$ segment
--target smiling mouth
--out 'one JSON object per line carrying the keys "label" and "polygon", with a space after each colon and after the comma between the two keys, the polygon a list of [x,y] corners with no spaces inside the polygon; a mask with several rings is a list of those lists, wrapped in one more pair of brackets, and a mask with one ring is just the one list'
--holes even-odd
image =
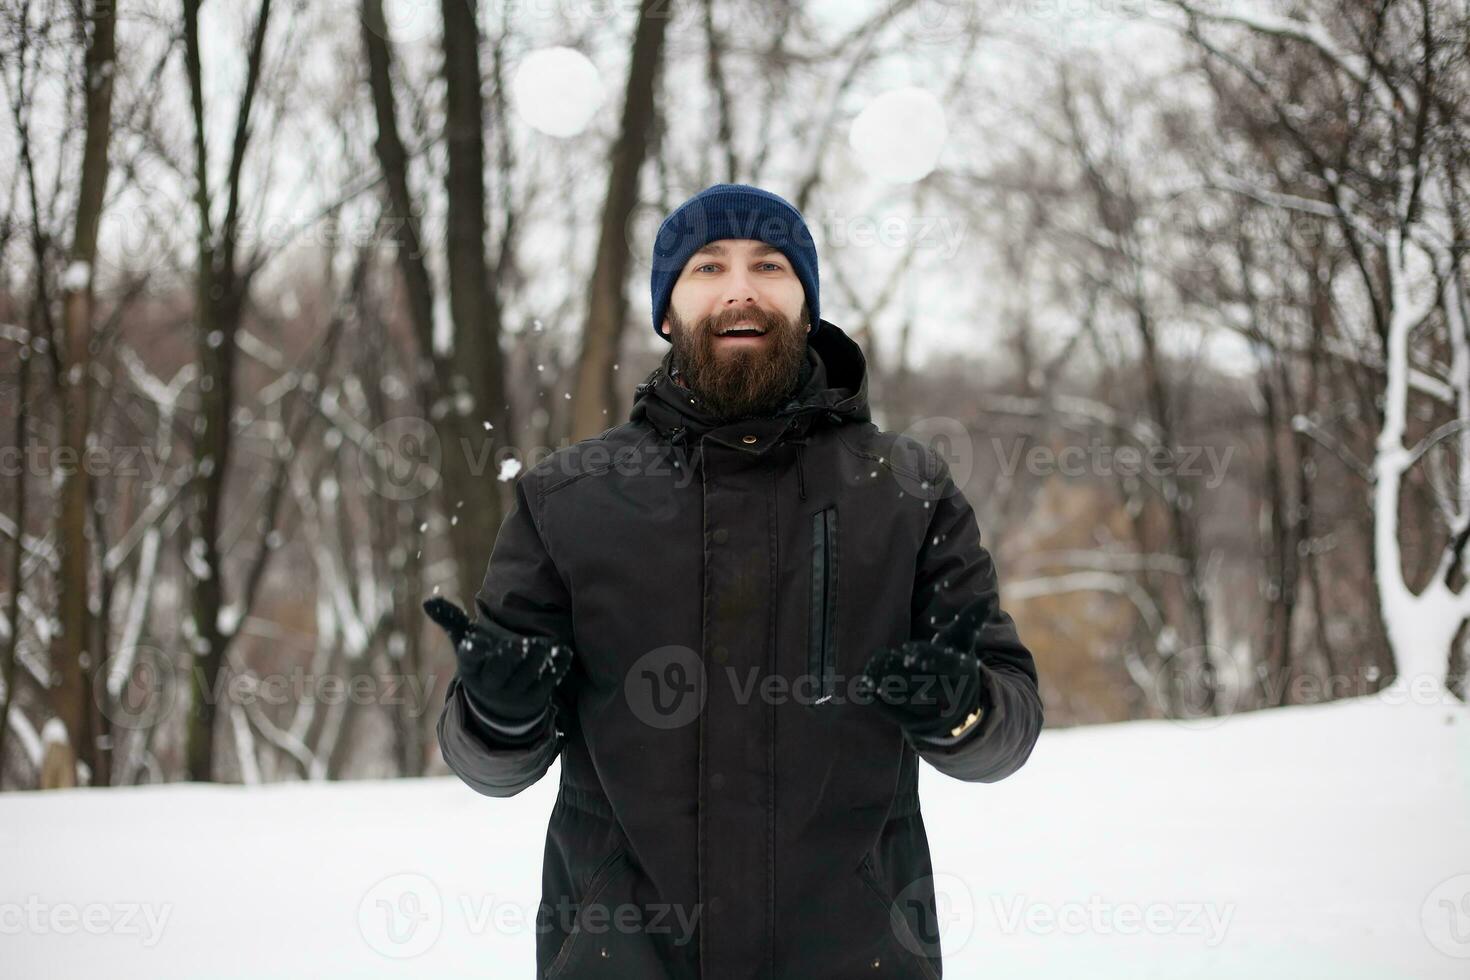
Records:
{"label": "smiling mouth", "polygon": [[717,336],[724,337],[748,337],[752,338],[764,336],[765,331],[755,326],[747,324],[738,324],[721,331],[717,331]]}

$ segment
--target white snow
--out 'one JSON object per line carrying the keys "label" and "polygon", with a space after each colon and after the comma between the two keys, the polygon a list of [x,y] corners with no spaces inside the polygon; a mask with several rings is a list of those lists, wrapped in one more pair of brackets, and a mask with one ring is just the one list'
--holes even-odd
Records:
{"label": "white snow", "polygon": [[520,461],[513,457],[507,457],[501,461],[497,477],[497,480],[501,482],[507,482],[515,478],[517,474],[521,471],[522,465]]}
{"label": "white snow", "polygon": [[65,292],[76,292],[85,290],[91,280],[91,267],[89,263],[82,261],[74,261],[67,266],[62,277],[62,287]]}
{"label": "white snow", "polygon": [[68,744],[69,740],[65,724],[59,718],[51,717],[43,725],[41,731],[41,742],[46,745],[56,744],[63,745]]}
{"label": "white snow", "polygon": [[[1470,717],[1464,709],[1363,699],[1238,716],[1199,727],[1157,721],[1046,731],[1024,770],[997,785],[965,784],[923,767],[920,787],[942,911],[970,907],[974,915],[944,925],[946,977],[1241,980],[1449,980],[1466,976],[1470,950]],[[531,977],[543,839],[559,776],[555,766],[539,784],[512,800],[488,800],[451,778],[251,787],[175,786],[20,793],[0,797],[0,925],[7,975],[135,978]],[[61,930],[51,912],[101,905],[119,922],[131,902],[133,929]],[[418,928],[391,932],[387,915],[416,911]]]}
{"label": "white snow", "polygon": [[216,619],[216,629],[224,636],[228,637],[234,635],[243,616],[243,608],[239,601],[235,601],[218,609]]}
{"label": "white snow", "polygon": [[515,69],[510,93],[513,106],[518,116],[529,126],[551,136],[569,138],[581,133],[605,101],[606,94],[598,68],[585,54],[573,48],[557,46],[530,51]]}

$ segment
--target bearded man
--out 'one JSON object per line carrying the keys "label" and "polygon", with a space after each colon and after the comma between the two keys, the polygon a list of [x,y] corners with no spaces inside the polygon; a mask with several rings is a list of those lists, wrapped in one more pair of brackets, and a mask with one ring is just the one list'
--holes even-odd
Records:
{"label": "bearded man", "polygon": [[941,977],[943,966],[933,872],[918,790],[919,760],[956,779],[989,784],[1015,773],[1027,760],[1044,724],[1035,663],[998,601],[997,573],[970,506],[941,457],[914,438],[881,430],[870,420],[865,359],[856,342],[820,315],[817,251],[800,212],[780,196],[748,185],[717,184],[690,198],[664,220],[653,248],[652,327],[671,349],[638,389],[628,421],[557,452],[520,475],[471,617],[443,598],[425,605],[453,640],[458,664],[437,729],[445,762],[486,797],[511,797],[535,783],[559,757],[561,780],[546,835],[536,942],[537,977],[543,980],[830,980]]}

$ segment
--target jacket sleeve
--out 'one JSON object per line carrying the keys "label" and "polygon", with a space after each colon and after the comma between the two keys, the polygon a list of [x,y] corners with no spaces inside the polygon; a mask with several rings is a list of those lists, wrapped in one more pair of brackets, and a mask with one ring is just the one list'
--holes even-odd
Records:
{"label": "jacket sleeve", "polygon": [[964,613],[988,610],[978,630],[950,643],[976,655],[982,680],[983,712],[979,720],[957,740],[937,741],[905,735],[920,756],[941,772],[963,781],[996,782],[1018,771],[1027,760],[1042,729],[1044,719],[1034,659],[1020,639],[1013,620],[999,607],[997,575],[990,552],[982,546],[974,510],[954,482],[943,460],[929,452],[929,472],[936,474],[926,492],[932,514],[917,564],[912,601],[912,640],[937,641],[945,626]]}
{"label": "jacket sleeve", "polygon": [[[482,585],[475,598],[476,621],[492,632],[514,638],[535,635],[546,636],[571,646],[572,636],[571,606],[568,591],[546,548],[532,504],[536,486],[531,471],[518,478],[513,505],[499,529]],[[556,719],[571,708],[558,685],[550,708],[531,731],[516,738],[501,736],[482,723],[467,700],[457,674],[451,681],[437,727],[440,749],[447,766],[475,791],[491,797],[510,797],[528,788],[544,775],[561,750],[562,735]]]}

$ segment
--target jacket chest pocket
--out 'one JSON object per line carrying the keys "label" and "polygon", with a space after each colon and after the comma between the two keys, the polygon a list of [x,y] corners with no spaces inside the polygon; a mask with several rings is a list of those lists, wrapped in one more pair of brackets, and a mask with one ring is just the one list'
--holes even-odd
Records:
{"label": "jacket chest pocket", "polygon": [[831,698],[835,688],[836,638],[836,607],[839,561],[837,511],[833,505],[813,514],[811,525],[811,573],[807,671],[812,678],[814,703],[821,704]]}

